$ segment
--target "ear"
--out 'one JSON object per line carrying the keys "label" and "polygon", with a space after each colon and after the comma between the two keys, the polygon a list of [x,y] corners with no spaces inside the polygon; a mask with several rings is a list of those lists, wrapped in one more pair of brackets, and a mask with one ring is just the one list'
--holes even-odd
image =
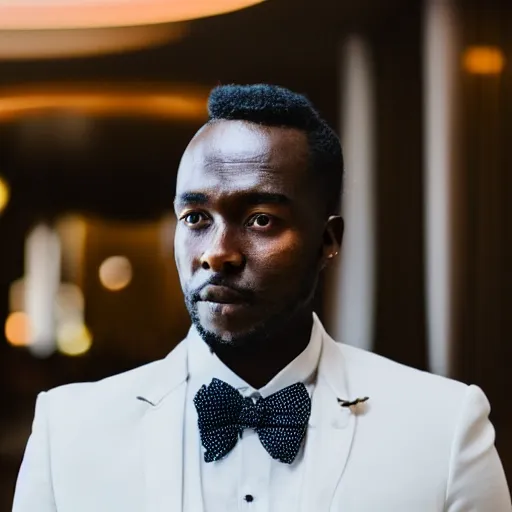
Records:
{"label": "ear", "polygon": [[323,234],[322,255],[322,268],[326,267],[338,254],[341,248],[344,230],[344,219],[340,216],[330,216],[327,221]]}

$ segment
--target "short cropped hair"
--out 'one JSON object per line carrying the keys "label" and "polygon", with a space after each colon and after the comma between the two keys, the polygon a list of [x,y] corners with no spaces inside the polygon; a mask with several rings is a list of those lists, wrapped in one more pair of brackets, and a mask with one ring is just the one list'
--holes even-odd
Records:
{"label": "short cropped hair", "polygon": [[219,120],[242,120],[268,126],[281,126],[295,128],[306,133],[309,145],[310,163],[311,170],[318,176],[324,196],[328,215],[338,213],[343,187],[343,156],[339,137],[322,118],[306,97],[279,86],[262,84],[253,85],[224,85],[216,87],[211,91],[208,102],[208,111],[211,122]]}

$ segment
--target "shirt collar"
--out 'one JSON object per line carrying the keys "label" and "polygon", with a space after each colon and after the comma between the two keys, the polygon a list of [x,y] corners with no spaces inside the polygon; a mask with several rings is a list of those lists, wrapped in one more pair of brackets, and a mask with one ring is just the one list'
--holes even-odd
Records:
{"label": "shirt collar", "polygon": [[303,351],[264,386],[257,390],[252,387],[229,368],[213,353],[194,328],[192,327],[187,338],[188,364],[189,378],[200,384],[209,384],[214,377],[222,380],[241,392],[245,396],[258,395],[266,397],[286,387],[298,382],[308,383],[315,373],[319,362],[322,344],[320,322],[314,314],[313,326],[309,343]]}

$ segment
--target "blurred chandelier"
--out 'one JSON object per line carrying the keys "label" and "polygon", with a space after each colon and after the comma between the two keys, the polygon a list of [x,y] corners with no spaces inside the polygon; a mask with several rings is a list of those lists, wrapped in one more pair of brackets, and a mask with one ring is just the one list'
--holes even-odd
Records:
{"label": "blurred chandelier", "polygon": [[66,29],[133,26],[182,21],[225,13],[237,10],[260,3],[265,0],[0,0],[0,30],[21,30]]}
{"label": "blurred chandelier", "polygon": [[129,51],[164,44],[182,39],[188,32],[188,24],[183,21],[230,12],[260,3],[265,0],[0,0],[0,60],[49,59],[88,56]]}
{"label": "blurred chandelier", "polygon": [[110,53],[118,53],[135,50],[142,48],[161,45],[180,40],[188,34],[188,23],[173,23],[156,25],[104,28],[20,30],[0,30],[0,60],[51,59],[74,57],[85,57]]}

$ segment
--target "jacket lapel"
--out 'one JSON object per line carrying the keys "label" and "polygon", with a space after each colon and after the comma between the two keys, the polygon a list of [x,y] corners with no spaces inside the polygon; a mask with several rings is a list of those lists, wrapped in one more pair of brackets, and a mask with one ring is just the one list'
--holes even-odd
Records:
{"label": "jacket lapel", "polygon": [[167,358],[161,361],[153,379],[144,392],[137,397],[147,408],[142,419],[142,444],[144,469],[146,489],[146,512],[181,512],[183,504],[183,441],[184,411],[186,394],[187,366],[187,354],[186,345],[183,341]]}
{"label": "jacket lapel", "polygon": [[[155,371],[155,376],[137,398],[147,407],[141,422],[144,471],[146,483],[146,512],[181,512],[183,507],[183,465],[185,405],[188,373],[186,340],[184,341],[163,360]],[[312,411],[306,437],[304,479],[301,501],[301,512],[308,512],[312,510],[327,511],[331,506],[336,488],[341,478],[348,459],[356,424],[356,415],[348,408],[340,407],[337,398],[349,400],[353,399],[348,386],[341,347],[328,336],[315,316],[315,320],[319,325],[322,338],[322,349],[315,388],[312,399]]]}
{"label": "jacket lapel", "polygon": [[[318,370],[317,380],[312,399],[312,411],[306,439],[304,460],[306,464],[304,476],[303,493],[301,501],[302,512],[309,512],[314,509],[323,512],[330,509],[336,488],[341,478],[348,459],[356,424],[356,416],[349,408],[341,407],[337,399],[353,400],[348,385],[341,347],[330,338],[322,327],[322,350]],[[316,316],[315,321],[319,322]]]}

